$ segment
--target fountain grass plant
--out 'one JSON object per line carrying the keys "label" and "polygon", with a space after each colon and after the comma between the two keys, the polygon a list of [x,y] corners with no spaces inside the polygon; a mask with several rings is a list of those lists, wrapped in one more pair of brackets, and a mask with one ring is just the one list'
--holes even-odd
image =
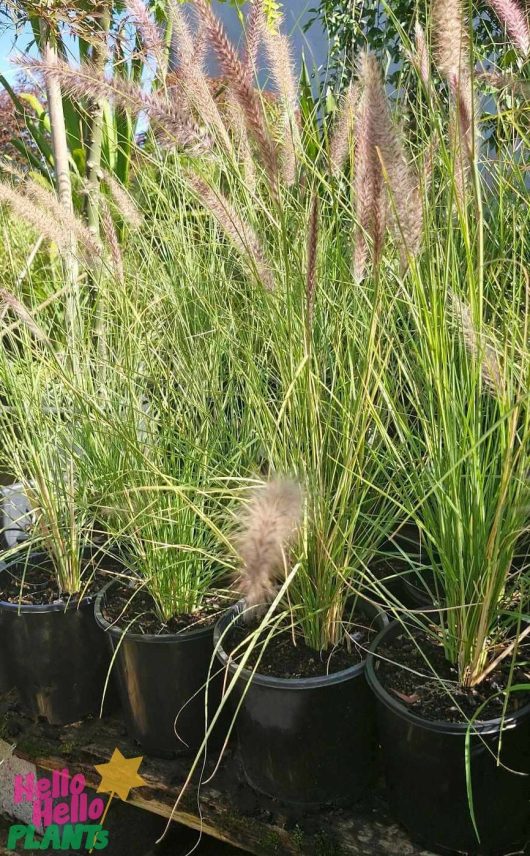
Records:
{"label": "fountain grass plant", "polygon": [[[477,379],[483,318],[491,306],[492,322],[516,316],[523,274],[521,168],[500,163],[489,177],[502,188],[488,197],[489,221],[484,212],[483,176],[478,165],[477,113],[472,55],[461,4],[435,4],[433,20],[439,78],[434,75],[423,30],[416,29],[416,47],[406,42],[421,83],[412,96],[400,91],[412,144],[396,120],[375,57],[366,53],[360,58],[357,78],[342,99],[333,123],[319,120],[318,108],[299,92],[285,38],[257,2],[248,23],[246,52],[238,56],[208,3],[194,3],[210,50],[219,62],[224,84],[221,96],[209,83],[187,15],[176,3],[172,8],[174,39],[181,66],[173,82],[151,93],[96,75],[93,68],[25,60],[31,71],[59,80],[65,92],[76,98],[112,97],[119,105],[146,112],[156,131],[145,150],[137,184],[147,224],[123,250],[125,281],[113,297],[140,331],[132,370],[142,381],[134,396],[154,403],[174,425],[177,440],[193,431],[217,478],[227,454],[226,480],[238,501],[264,479],[274,475],[294,477],[303,486],[304,510],[300,541],[292,557],[298,568],[285,602],[300,623],[306,643],[324,651],[345,639],[342,621],[347,600],[364,586],[371,560],[399,514],[414,515],[412,504],[402,496],[394,470],[405,466],[424,477],[425,448],[436,442],[418,433],[423,406],[445,422],[454,443],[463,442],[461,423],[453,417],[457,406],[463,419],[468,404],[481,414],[471,426],[475,445],[485,431],[490,458],[481,461],[489,478],[501,459],[502,509],[513,510],[512,529],[522,529],[517,505],[524,495],[511,486],[523,472],[522,406],[513,417],[515,374],[522,384],[513,353],[506,354],[510,393],[486,397]],[[444,486],[455,461],[441,439],[428,496],[450,503]],[[510,301],[492,288],[496,241],[501,255],[512,259],[509,276],[518,278]],[[524,147],[527,139],[521,110],[514,105],[498,123],[499,140],[518,134]],[[256,45],[264,45],[276,96],[267,96],[255,84]],[[102,421],[120,423],[119,407],[100,410]],[[461,385],[444,365],[445,355],[465,374]],[[504,537],[495,544],[483,536],[483,550],[508,550]],[[131,517],[156,505],[152,497],[129,510]],[[480,466],[475,462],[473,491],[483,490]],[[490,583],[492,609],[503,586]],[[489,424],[485,429],[481,410],[486,399]],[[511,238],[516,236],[519,255],[516,265]],[[507,463],[509,437],[513,437],[511,465]],[[135,447],[135,419],[128,440]],[[112,343],[102,360],[114,358]],[[479,502],[482,526],[488,516]],[[470,343],[476,325],[475,356]],[[461,299],[470,306],[457,313]],[[147,478],[146,497],[154,484]]]}
{"label": "fountain grass plant", "polygon": [[[529,140],[520,122],[525,97],[499,102],[495,117],[479,112],[479,80],[472,71],[472,52],[461,4],[449,10],[436,3],[433,16],[436,67],[450,85],[449,122],[441,122],[443,97],[434,87],[430,69],[422,74],[428,98],[418,122],[437,129],[439,151],[425,209],[426,250],[396,284],[394,311],[389,314],[393,358],[385,383],[397,430],[391,441],[395,487],[402,504],[402,515],[417,523],[425,547],[428,569],[418,576],[434,609],[435,627],[414,614],[411,618],[442,643],[447,660],[456,666],[460,683],[465,687],[477,686],[509,654],[515,663],[520,643],[527,634],[524,593],[528,588],[528,567],[516,560],[528,531],[528,367],[528,238],[527,180],[523,163]],[[445,25],[448,13],[458,38],[450,39]]]}

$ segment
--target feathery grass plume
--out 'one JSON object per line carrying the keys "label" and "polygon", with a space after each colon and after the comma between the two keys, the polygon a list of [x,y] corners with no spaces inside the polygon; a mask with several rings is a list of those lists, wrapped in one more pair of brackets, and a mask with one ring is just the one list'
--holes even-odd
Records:
{"label": "feathery grass plume", "polygon": [[318,245],[319,215],[319,200],[318,193],[315,191],[313,195],[311,207],[307,247],[306,291],[307,319],[307,324],[308,330],[311,328],[312,322],[316,289],[317,261]]}
{"label": "feathery grass plume", "polygon": [[436,63],[441,74],[448,80],[452,78],[458,78],[463,70],[468,71],[470,67],[469,39],[466,19],[464,13],[462,0],[433,0],[431,10],[435,47],[435,55]]}
{"label": "feathery grass plume", "polygon": [[161,73],[163,74],[165,63],[165,47],[159,29],[156,24],[152,19],[143,1],[144,0],[126,0],[127,9],[140,34],[144,49],[152,55]]}
{"label": "feathery grass plume", "polygon": [[208,34],[203,19],[198,18],[195,23],[195,33],[194,37],[195,53],[195,58],[198,65],[204,70],[205,66],[206,57],[208,49]]}
{"label": "feathery grass plume", "polygon": [[468,72],[464,72],[458,77],[453,76],[448,80],[453,99],[453,106],[449,123],[449,134],[454,160],[454,177],[457,200],[461,206],[464,204],[467,184],[476,155],[476,144],[477,136],[475,103],[473,79]]}
{"label": "feathery grass plume", "polygon": [[467,182],[475,154],[475,112],[473,79],[471,71],[471,57],[467,23],[464,13],[462,0],[434,0],[432,8],[432,18],[435,41],[437,65],[441,73],[447,80],[454,103],[450,120],[449,131],[454,158],[454,176],[457,199],[462,206],[464,202]]}
{"label": "feathery grass plume", "polygon": [[54,191],[47,189],[33,179],[26,179],[23,185],[26,198],[30,199],[45,210],[60,226],[65,233],[63,244],[67,241],[67,235],[73,233],[80,247],[84,249],[87,254],[96,256],[100,255],[100,248],[93,234],[83,222],[71,212],[66,210],[64,206],[60,203]]}
{"label": "feathery grass plume", "polygon": [[525,57],[530,53],[530,28],[527,15],[515,0],[488,0],[489,4],[496,14],[500,22],[505,28],[507,33],[517,50]]}
{"label": "feathery grass plume", "polygon": [[226,35],[223,26],[212,10],[208,0],[194,0],[197,9],[206,27],[212,45],[226,79],[227,84],[233,91],[243,111],[251,134],[255,140],[268,175],[272,191],[276,189],[278,174],[278,167],[275,147],[268,130],[266,123],[262,105],[248,72],[239,59],[235,50]]}
{"label": "feathery grass plume", "polygon": [[249,260],[251,267],[262,284],[267,290],[274,290],[275,285],[271,270],[257,236],[248,222],[243,221],[228,199],[219,191],[214,189],[201,178],[194,174],[187,172],[186,177],[188,182],[195,192],[202,205],[212,214],[227,236],[241,254]]}
{"label": "feathery grass plume", "polygon": [[143,216],[136,205],[131,196],[121,183],[108,171],[103,171],[103,180],[109,192],[113,202],[120,214],[123,220],[127,222],[131,229],[136,230],[140,228],[143,222]]}
{"label": "feathery grass plume", "polygon": [[340,175],[346,161],[348,155],[350,138],[354,127],[355,113],[356,106],[359,95],[357,87],[351,82],[342,98],[334,125],[330,143],[330,166],[332,175],[336,176]]}
{"label": "feathery grass plume", "polygon": [[424,31],[419,21],[415,21],[415,53],[413,60],[422,81],[427,89],[430,87],[430,59]]}
{"label": "feathery grass plume", "polygon": [[14,313],[22,324],[23,323],[38,340],[49,345],[49,340],[47,336],[33,318],[31,314],[21,301],[10,292],[3,288],[0,288],[0,302]]}
{"label": "feathery grass plume", "polygon": [[[240,515],[235,543],[242,565],[237,581],[238,589],[245,599],[247,607],[259,607],[265,605],[273,598],[276,584],[284,574],[288,559],[287,554],[296,539],[302,518],[303,495],[300,485],[294,481],[282,478],[276,478],[255,491],[248,505]],[[254,608],[248,616],[257,614]]]}
{"label": "feathery grass plume", "polygon": [[505,74],[501,72],[488,70],[479,70],[476,74],[477,79],[496,89],[510,89],[515,94],[522,97],[530,98],[530,81],[524,81],[513,75]]}
{"label": "feathery grass plume", "polygon": [[245,181],[248,188],[253,192],[256,190],[256,174],[253,154],[248,134],[246,122],[240,105],[234,94],[230,89],[225,92],[225,109],[239,159],[243,165]]}
{"label": "feathery grass plume", "polygon": [[262,8],[262,25],[261,30],[273,82],[279,96],[283,110],[284,137],[282,170],[284,179],[288,187],[295,182],[296,174],[296,167],[297,153],[300,143],[300,138],[296,112],[298,104],[298,89],[295,77],[289,41],[286,36],[280,33],[278,28],[282,21],[281,17],[274,25],[268,24]]}
{"label": "feathery grass plume", "polygon": [[254,78],[257,66],[258,54],[262,38],[262,29],[264,22],[263,17],[263,13],[260,0],[251,0],[249,12],[246,17],[245,38],[245,48],[243,62],[245,68],[250,79]]}
{"label": "feathery grass plume", "polygon": [[378,262],[382,250],[386,216],[384,204],[385,184],[389,198],[388,213],[393,234],[399,249],[403,269],[407,266],[409,257],[417,254],[420,248],[423,226],[423,213],[418,177],[409,162],[401,136],[393,120],[382,77],[375,55],[366,52],[361,58],[359,81],[362,91],[357,120],[357,169],[356,182],[358,230],[356,244],[354,269],[357,279],[361,278],[367,253],[365,232],[372,238],[374,249],[374,264]]}
{"label": "feathery grass plume", "polygon": [[385,222],[384,185],[382,168],[377,149],[380,143],[380,112],[386,110],[386,104],[381,101],[382,85],[380,81],[378,66],[374,56],[365,52],[361,55],[359,67],[359,80],[361,92],[357,105],[355,120],[356,128],[356,158],[355,181],[356,213],[357,225],[355,235],[353,274],[356,281],[361,281],[364,276],[368,254],[368,237],[373,241],[373,256],[374,266],[378,263],[382,250]]}
{"label": "feathery grass plume", "polygon": [[[359,221],[373,238],[375,262],[382,249],[385,214],[379,209],[383,202],[376,196],[386,189],[388,196],[387,213],[393,235],[399,249],[402,270],[406,269],[410,256],[416,256],[420,248],[423,229],[423,211],[419,178],[411,165],[403,144],[401,131],[394,122],[380,69],[375,56],[367,53],[362,56],[359,77],[364,102],[359,117],[357,137],[358,155],[356,168],[361,170],[361,176],[356,177],[357,194],[361,194],[358,206]],[[366,190],[359,185],[366,174],[374,187],[375,207],[371,213]],[[382,184],[377,173],[378,169],[383,172]],[[365,227],[364,220],[370,228]]]}
{"label": "feathery grass plume", "polygon": [[113,269],[120,284],[124,283],[124,276],[123,261],[119,241],[109,207],[105,199],[100,199],[101,215],[101,222],[103,234],[110,253]]}
{"label": "feathery grass plume", "polygon": [[144,112],[157,127],[166,141],[171,144],[196,150],[206,150],[212,144],[205,131],[199,127],[189,114],[180,109],[173,103],[168,102],[161,91],[150,94],[133,82],[117,76],[110,78],[102,77],[88,62],[77,69],[62,61],[52,63],[25,56],[14,61],[30,73],[38,73],[56,78],[61,84],[65,95],[92,100],[100,100],[109,99],[119,106],[137,113]]}
{"label": "feathery grass plume", "polygon": [[172,44],[179,63],[178,73],[179,83],[179,89],[189,102],[192,108],[196,110],[202,121],[216,133],[227,151],[231,152],[231,144],[229,136],[211,90],[203,67],[204,55],[197,51],[196,43],[179,0],[170,0],[169,11],[172,28]]}
{"label": "feathery grass plume", "polygon": [[424,186],[427,187],[431,182],[433,176],[435,159],[440,143],[438,135],[434,133],[431,138],[423,153],[423,178]]}
{"label": "feathery grass plume", "polygon": [[0,203],[7,204],[15,216],[26,222],[47,239],[62,247],[69,241],[69,237],[60,223],[41,207],[35,204],[20,192],[5,184],[0,182]]}
{"label": "feathery grass plume", "polygon": [[504,375],[497,351],[487,339],[489,338],[476,329],[469,304],[453,293],[451,297],[451,307],[462,332],[463,339],[467,349],[474,359],[480,360],[481,377],[484,387],[491,393],[497,396],[502,396],[505,391]]}

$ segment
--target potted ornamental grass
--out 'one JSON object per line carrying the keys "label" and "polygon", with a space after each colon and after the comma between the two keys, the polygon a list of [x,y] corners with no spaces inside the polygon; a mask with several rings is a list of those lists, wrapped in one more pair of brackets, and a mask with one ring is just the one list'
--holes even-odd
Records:
{"label": "potted ornamental grass", "polygon": [[[216,631],[217,656],[227,670],[227,703],[232,698],[239,752],[247,781],[257,790],[292,805],[312,807],[353,801],[365,792],[373,776],[376,741],[372,700],[363,674],[368,647],[384,619],[365,596],[365,582],[373,558],[392,529],[395,512],[384,438],[391,418],[382,391],[389,350],[379,332],[386,322],[387,302],[378,276],[383,229],[375,248],[361,227],[351,241],[352,215],[347,180],[340,174],[348,152],[350,101],[337,124],[332,173],[328,172],[328,154],[321,149],[322,161],[307,167],[310,191],[304,193],[279,182],[276,201],[261,204],[280,211],[274,226],[266,231],[266,257],[273,259],[275,284],[268,299],[257,295],[249,321],[240,318],[238,332],[242,344],[248,410],[260,446],[260,474],[237,491],[240,507],[231,541],[237,560],[236,584],[243,600],[219,620]],[[375,59],[366,56],[361,71],[358,120],[367,121],[367,103],[375,89],[391,135],[393,127]],[[376,165],[376,147],[373,139],[365,140],[372,165]],[[364,152],[357,164],[361,172],[367,168]],[[241,191],[234,181],[231,190],[241,199]],[[367,228],[372,221],[361,206]],[[384,209],[386,195],[377,201]]]}
{"label": "potted ornamental grass", "polygon": [[[129,734],[149,753],[163,758],[198,750],[208,728],[211,711],[217,707],[221,694],[220,675],[210,674],[215,621],[230,602],[226,562],[219,547],[225,540],[217,522],[223,487],[219,480],[219,461],[229,430],[217,408],[213,382],[204,382],[199,346],[192,355],[197,374],[173,363],[184,354],[173,339],[175,316],[172,305],[167,342],[162,336],[146,355],[147,364],[136,383],[143,391],[136,395],[131,381],[127,395],[105,399],[105,424],[86,463],[95,472],[98,485],[97,505],[109,540],[119,552],[122,570],[98,595],[95,607],[96,623],[103,629],[113,658],[111,672],[116,678]],[[231,452],[222,455],[223,466],[229,473]],[[158,374],[149,374],[153,361],[159,368]],[[214,363],[206,359],[211,372]]]}
{"label": "potted ornamental grass", "polygon": [[[479,161],[477,80],[472,75],[472,52],[462,5],[434,3],[433,22],[438,69],[449,84],[449,131],[441,135],[433,176],[433,199],[426,228],[432,237],[429,249],[401,281],[389,327],[393,356],[385,387],[396,421],[389,450],[402,513],[414,523],[422,539],[422,568],[411,566],[411,578],[423,596],[412,611],[394,610],[398,620],[383,630],[373,644],[366,675],[377,700],[379,728],[391,803],[398,819],[429,849],[503,854],[525,844],[529,834],[530,704],[528,661],[528,565],[522,558],[528,530],[529,374],[528,327],[528,285],[524,262],[529,221],[524,175],[511,139],[519,105],[510,102],[505,111],[501,95],[489,153],[486,142]],[[437,96],[429,78],[432,99],[428,122],[433,122],[446,96]],[[448,14],[454,36],[448,36]]]}
{"label": "potted ornamental grass", "polygon": [[8,662],[10,677],[24,705],[32,715],[45,717],[52,723],[70,722],[99,710],[109,661],[104,638],[93,622],[93,600],[101,584],[103,556],[93,544],[93,517],[90,505],[91,486],[79,466],[84,434],[89,423],[76,411],[60,366],[45,340],[44,332],[35,342],[38,327],[5,330],[0,366],[2,446],[2,464],[19,484],[30,511],[27,539],[12,545],[2,556],[1,624],[4,644],[2,654]]}
{"label": "potted ornamental grass", "polygon": [[227,604],[226,582],[227,573],[216,546],[214,517],[215,501],[211,499],[204,481],[207,470],[189,448],[181,455],[182,448],[174,445],[172,460],[165,459],[165,469],[159,482],[155,482],[153,469],[147,465],[142,472],[140,457],[134,473],[126,472],[124,486],[114,491],[112,514],[124,572],[100,592],[95,607],[96,622],[105,631],[113,657],[113,669],[117,677],[121,701],[129,732],[145,751],[160,757],[195,751],[201,743],[208,726],[208,707],[215,708],[220,696],[219,678],[209,673],[213,652],[213,629],[218,616]]}
{"label": "potted ornamental grass", "polygon": [[[156,237],[175,269],[168,291],[159,288],[157,301],[174,301],[156,331],[166,342],[156,371],[174,361],[175,370],[155,408],[174,394],[177,449],[189,422],[195,432],[206,416],[207,434],[229,415],[230,436],[238,450],[235,462],[230,444],[220,443],[201,483],[205,487],[218,474],[245,509],[233,537],[222,529],[226,563],[238,566],[237,585],[251,623],[240,626],[240,607],[218,624],[216,648],[229,672],[230,695],[240,694],[238,728],[240,750],[247,778],[256,788],[293,804],[319,805],[354,799],[364,792],[372,774],[375,740],[370,698],[364,678],[365,653],[381,619],[365,598],[364,583],[372,558],[391,529],[395,512],[383,438],[391,420],[381,383],[389,356],[379,331],[386,323],[385,293],[379,276],[389,205],[382,164],[391,170],[390,185],[400,190],[412,221],[401,263],[418,252],[421,220],[416,171],[409,170],[408,155],[392,118],[376,58],[365,54],[359,68],[359,97],[349,90],[331,130],[329,147],[316,122],[300,128],[299,96],[284,37],[266,20],[257,21],[256,39],[265,45],[277,87],[284,133],[279,139],[277,108],[271,115],[247,77],[253,74],[253,47],[243,62],[230,47],[208,4],[196,3],[206,33],[225,74],[233,113],[211,99],[203,70],[197,64],[192,85],[184,62],[178,90],[180,108],[199,116],[210,137],[193,141],[216,152],[215,171],[210,156],[191,158],[170,177],[178,204]],[[123,528],[128,550],[130,525],[136,526],[131,566],[145,567],[145,587],[156,598],[155,559],[145,564],[145,548],[160,552],[172,546],[170,564],[183,552],[210,575],[210,554],[194,525],[179,533],[184,518],[181,500],[192,514],[202,507],[185,478],[162,461],[155,471],[171,478],[138,486],[131,472],[123,487],[129,502],[116,502],[129,518]],[[246,525],[263,511],[274,518],[269,504],[285,507],[271,532],[274,560],[251,559],[252,547],[244,548]],[[220,384],[212,388],[212,365],[197,359],[197,348],[216,339]],[[87,91],[90,81],[62,65],[52,71],[73,92]],[[167,492],[167,507],[158,520],[153,498],[153,520],[141,535],[151,505],[143,500],[154,492],[158,498]],[[189,47],[187,23],[175,6],[177,48]],[[271,605],[278,599],[273,642],[262,625]],[[355,162],[350,159],[353,117],[363,131]],[[341,711],[333,735],[328,726],[330,707]],[[160,167],[158,185],[163,191],[172,162]],[[276,645],[286,645],[288,666],[274,653]],[[124,645],[128,634],[125,616],[118,621]],[[354,173],[355,207],[346,166]],[[171,733],[173,751],[177,745],[178,719]],[[148,398],[155,377],[146,371]],[[172,700],[173,718],[184,700]],[[164,93],[156,95],[161,119]],[[177,520],[170,517],[173,495]],[[142,317],[153,311],[147,300]],[[193,98],[200,80],[201,98]],[[392,267],[399,263],[393,250]]]}
{"label": "potted ornamental grass", "polygon": [[384,314],[355,298],[355,292],[321,277],[311,330],[307,330],[303,284],[270,310],[262,323],[271,332],[270,362],[255,373],[250,403],[268,477],[253,484],[242,496],[232,543],[240,562],[236,584],[243,598],[240,604],[220,620],[216,630],[217,654],[231,677],[239,709],[235,725],[245,777],[255,789],[288,803],[307,807],[354,800],[366,790],[374,770],[375,731],[372,702],[364,676],[365,657],[372,638],[385,619],[364,596],[365,580],[373,557],[391,529],[395,508],[389,495],[389,477],[382,435],[386,432],[384,406],[378,407],[377,389],[386,357],[374,334]]}
{"label": "potted ornamental grass", "polygon": [[105,631],[113,657],[113,669],[117,677],[121,702],[130,735],[150,754],[163,757],[196,750],[201,743],[208,724],[208,705],[213,708],[220,695],[219,681],[208,675],[213,649],[213,630],[216,619],[227,603],[222,590],[226,577],[223,566],[213,555],[211,531],[205,523],[205,496],[198,485],[188,481],[184,472],[173,485],[132,487],[127,489],[127,506],[121,510],[120,516],[125,525],[119,537],[124,572],[102,590],[95,606],[96,622]]}
{"label": "potted ornamental grass", "polygon": [[397,619],[374,640],[366,675],[378,701],[379,730],[391,799],[397,816],[426,846],[504,852],[506,846],[516,846],[527,835],[530,759],[530,687],[528,671],[528,569],[517,560],[518,546],[528,529],[528,358],[517,330],[524,286],[522,279],[515,306],[509,299],[505,317],[495,317],[495,334],[479,314],[479,306],[448,292],[440,295],[440,280],[423,279],[410,289],[410,303],[403,305],[412,334],[401,351],[400,374],[415,405],[414,426],[400,422],[401,444],[394,444],[398,492],[422,533],[425,554],[422,575],[415,575],[425,594],[422,606],[409,613],[396,610]]}

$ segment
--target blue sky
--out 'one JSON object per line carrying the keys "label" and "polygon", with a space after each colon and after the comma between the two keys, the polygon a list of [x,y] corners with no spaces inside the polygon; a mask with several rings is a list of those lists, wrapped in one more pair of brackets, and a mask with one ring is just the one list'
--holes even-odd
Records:
{"label": "blue sky", "polygon": [[[13,27],[7,27],[3,21],[0,24],[0,73],[6,77],[10,82],[14,80],[18,72],[9,62],[9,56],[13,49],[15,32]],[[29,30],[25,30],[20,36],[18,42],[20,49],[25,50],[32,38],[32,34]]]}

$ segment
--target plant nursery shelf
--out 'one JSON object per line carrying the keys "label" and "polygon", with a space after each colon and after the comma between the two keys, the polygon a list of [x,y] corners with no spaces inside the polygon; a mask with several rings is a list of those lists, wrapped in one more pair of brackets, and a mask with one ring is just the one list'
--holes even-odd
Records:
{"label": "plant nursery shelf", "polygon": [[[309,814],[286,809],[274,801],[257,796],[244,782],[234,753],[229,750],[211,782],[200,787],[198,808],[197,782],[190,787],[173,817],[175,821],[259,856],[274,854],[303,854],[307,856],[415,856],[432,856],[427,851],[415,846],[389,816],[382,791],[377,792],[367,800],[348,809],[334,809]],[[112,717],[85,721],[60,728],[43,722],[34,722],[21,715],[17,701],[9,696],[0,697],[0,734],[4,741],[15,745],[14,754],[47,771],[68,767],[71,774],[83,773],[88,785],[96,788],[100,780],[94,766],[108,760],[117,746],[127,758],[141,755],[139,747],[127,738],[122,720]],[[158,760],[145,756],[139,771],[148,784],[131,792],[128,802],[163,818],[171,817],[175,800],[189,770],[190,759]]]}

